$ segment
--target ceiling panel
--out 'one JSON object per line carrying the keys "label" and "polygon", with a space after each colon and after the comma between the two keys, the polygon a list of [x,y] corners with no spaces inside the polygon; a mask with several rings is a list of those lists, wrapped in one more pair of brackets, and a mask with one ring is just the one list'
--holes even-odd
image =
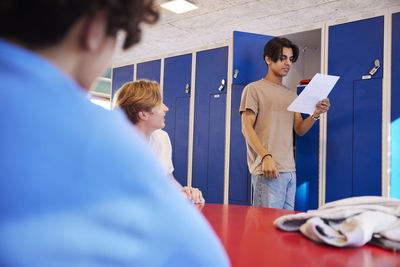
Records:
{"label": "ceiling panel", "polygon": [[[268,0],[197,0],[193,2],[198,5],[199,9],[183,14],[176,14],[161,8],[161,18],[156,25],[143,25],[143,31],[141,43],[130,49],[125,51],[118,49],[112,61],[112,66],[118,66],[154,58],[201,49],[219,44],[227,44],[231,39],[233,30],[245,31],[264,34],[272,34],[280,31],[284,33],[291,28],[329,21],[342,19],[353,14],[367,14],[375,10],[400,5],[399,0],[288,0],[284,1]],[[158,0],[159,5],[166,0]]]}

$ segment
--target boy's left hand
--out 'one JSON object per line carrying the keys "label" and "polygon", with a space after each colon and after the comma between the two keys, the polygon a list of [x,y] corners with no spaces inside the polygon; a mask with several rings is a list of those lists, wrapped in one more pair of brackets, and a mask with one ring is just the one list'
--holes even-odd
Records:
{"label": "boy's left hand", "polygon": [[318,113],[315,115],[319,115],[328,111],[330,106],[330,103],[329,98],[326,98],[318,102],[316,106],[316,111],[314,112]]}

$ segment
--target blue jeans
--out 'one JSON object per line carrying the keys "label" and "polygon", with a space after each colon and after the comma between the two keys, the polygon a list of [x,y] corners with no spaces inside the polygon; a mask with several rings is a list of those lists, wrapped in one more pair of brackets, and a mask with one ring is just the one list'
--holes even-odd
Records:
{"label": "blue jeans", "polygon": [[296,172],[281,172],[277,178],[269,178],[263,175],[251,175],[252,179],[253,199],[252,206],[264,207],[268,207],[272,208],[293,210],[294,206],[296,186]]}

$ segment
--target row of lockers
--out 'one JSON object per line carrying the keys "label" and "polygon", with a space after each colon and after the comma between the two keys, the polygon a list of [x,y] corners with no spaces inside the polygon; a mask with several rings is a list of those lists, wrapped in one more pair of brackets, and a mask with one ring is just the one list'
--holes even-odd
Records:
{"label": "row of lockers", "polygon": [[[241,133],[241,124],[238,109],[242,90],[249,83],[265,76],[266,66],[261,57],[264,44],[273,37],[264,35],[239,32],[235,32],[231,47],[227,46],[119,67],[113,69],[112,86],[113,93],[127,81],[132,81],[136,71],[136,79],[151,79],[162,83],[164,102],[170,109],[166,117],[166,130],[170,136],[173,148],[174,175],[181,184],[187,184],[188,171],[190,122],[190,111],[194,104],[193,151],[190,177],[192,185],[201,189],[207,201],[213,203],[223,203],[225,176],[229,177],[229,203],[242,204],[250,204],[250,176],[247,169],[245,141]],[[332,105],[327,118],[327,132],[323,133],[317,123],[306,136],[295,138],[296,150],[297,184],[296,209],[303,210],[317,208],[320,186],[320,138],[326,141],[326,180],[325,197],[326,202],[346,197],[362,195],[382,195],[382,189],[382,139],[382,111],[385,105],[389,105],[383,99],[384,16],[381,16],[328,27],[328,74],[342,76],[329,97]],[[400,39],[400,13],[392,14],[391,115],[392,125],[400,119],[400,106],[396,104],[400,99]],[[395,161],[399,159],[400,148],[392,146],[391,181],[391,196],[400,198],[400,175]],[[364,79],[376,60],[380,60],[381,66],[371,78]],[[229,170],[225,169],[225,148],[229,147]],[[398,143],[399,136],[391,135],[392,144]],[[233,68],[228,70],[228,63],[231,59]],[[227,126],[227,109],[230,120]],[[226,140],[230,140],[228,146],[224,145]],[[394,126],[391,133],[396,133]]]}

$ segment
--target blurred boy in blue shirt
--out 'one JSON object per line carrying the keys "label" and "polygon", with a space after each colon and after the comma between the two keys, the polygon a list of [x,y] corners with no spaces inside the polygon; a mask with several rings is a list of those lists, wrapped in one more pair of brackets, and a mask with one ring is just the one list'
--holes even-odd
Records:
{"label": "blurred boy in blue shirt", "polygon": [[0,30],[0,100],[1,127],[0,136],[0,266],[227,266],[229,262],[220,242],[204,218],[191,203],[184,199],[155,161],[144,138],[133,128],[122,113],[108,111],[90,103],[85,92],[110,63],[116,44],[117,31],[123,30],[127,34],[123,45],[126,49],[140,40],[140,22],[157,22],[158,13],[152,0],[71,0],[27,1],[3,0],[0,4],[0,21],[3,26]]}

